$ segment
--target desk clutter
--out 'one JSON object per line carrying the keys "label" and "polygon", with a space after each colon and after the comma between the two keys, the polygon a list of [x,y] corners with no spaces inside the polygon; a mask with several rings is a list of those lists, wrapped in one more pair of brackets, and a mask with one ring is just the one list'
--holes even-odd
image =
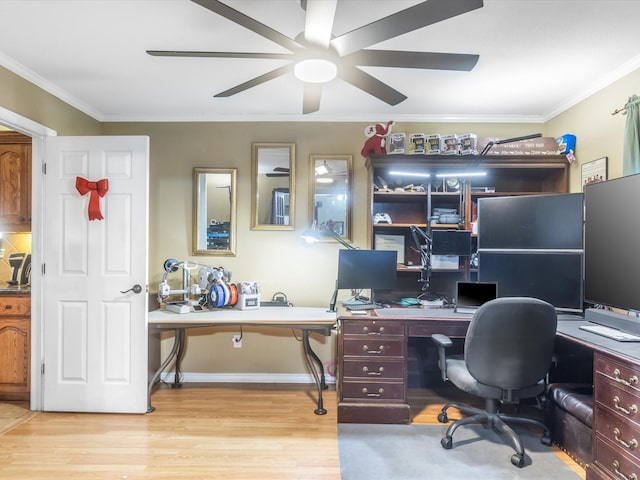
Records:
{"label": "desk clutter", "polygon": [[[260,307],[259,283],[251,281],[231,282],[231,273],[222,267],[217,267],[186,261],[179,262],[175,259],[167,259],[164,263],[164,273],[163,278],[158,287],[157,297],[159,302],[165,304],[165,309],[177,313],[190,313],[226,307],[234,307],[241,310],[256,309]],[[171,288],[169,281],[169,274],[178,272],[182,268],[182,279],[180,288]],[[169,299],[173,296],[174,300]]]}

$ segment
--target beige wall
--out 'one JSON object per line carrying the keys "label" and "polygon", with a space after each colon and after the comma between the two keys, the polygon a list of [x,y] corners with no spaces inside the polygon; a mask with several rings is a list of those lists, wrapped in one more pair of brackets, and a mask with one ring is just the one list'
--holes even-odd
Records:
{"label": "beige wall", "polygon": [[[285,123],[99,123],[0,67],[0,105],[55,130],[62,135],[148,135],[150,139],[150,290],[155,291],[163,273],[162,265],[166,258],[188,259],[223,267],[233,272],[233,281],[252,280],[260,282],[263,298],[269,298],[276,292],[284,292],[296,306],[328,306],[336,276],[338,243],[307,245],[298,236],[310,223],[308,182],[310,154],[352,154],[354,158],[353,220],[355,245],[365,248],[369,245],[366,232],[368,218],[366,172],[360,152],[365,139],[363,131],[366,124],[390,119],[378,118],[362,123],[321,123],[307,122]],[[611,177],[621,173],[622,134],[625,116],[611,117],[610,112],[625,103],[640,79],[640,69],[545,124],[513,124],[397,123],[392,131],[410,133],[468,133],[505,138],[539,132],[548,137],[571,132],[577,136],[577,163],[571,166],[571,191],[580,189],[580,171],[578,162],[589,161],[604,155],[609,156]],[[301,344],[288,330],[248,329],[244,333],[242,350],[232,348],[230,329],[216,336],[206,329],[191,332],[184,367],[185,372],[271,373],[300,373],[306,371],[301,361]],[[237,256],[233,257],[191,257],[192,233],[192,171],[194,167],[238,168]],[[296,194],[295,231],[252,231],[250,227],[251,197],[251,142],[292,142],[296,144]],[[328,362],[335,353],[335,341],[314,337],[314,345],[324,362]],[[169,339],[165,339],[163,349],[168,348]]]}
{"label": "beige wall", "polygon": [[568,133],[576,134],[576,153],[577,161],[572,164],[570,170],[570,191],[575,192],[581,191],[581,164],[603,157],[608,157],[608,178],[615,178],[622,175],[622,160],[624,125],[627,117],[621,114],[611,115],[614,110],[623,106],[627,102],[629,97],[640,92],[640,69],[606,87],[575,106],[552,119],[546,125],[548,136],[556,136]]}

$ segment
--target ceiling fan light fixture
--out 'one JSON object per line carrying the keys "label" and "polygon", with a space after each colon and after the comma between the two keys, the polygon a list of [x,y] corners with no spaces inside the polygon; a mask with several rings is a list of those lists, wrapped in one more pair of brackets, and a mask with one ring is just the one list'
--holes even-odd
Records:
{"label": "ceiling fan light fixture", "polygon": [[336,64],[326,59],[313,58],[300,61],[294,66],[294,73],[297,78],[303,81],[311,83],[324,83],[333,80],[337,75],[337,68]]}

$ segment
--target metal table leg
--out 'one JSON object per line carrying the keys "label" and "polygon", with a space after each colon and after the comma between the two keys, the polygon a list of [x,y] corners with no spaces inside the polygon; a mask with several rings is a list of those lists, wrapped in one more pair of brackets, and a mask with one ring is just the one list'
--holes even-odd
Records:
{"label": "metal table leg", "polygon": [[178,358],[178,352],[184,342],[181,342],[181,336],[179,332],[182,332],[182,337],[184,334],[184,329],[175,329],[174,342],[171,350],[167,356],[153,376],[149,381],[148,386],[148,392],[147,413],[153,412],[156,408],[151,405],[151,394],[154,386],[162,373],[174,359]]}
{"label": "metal table leg", "polygon": [[174,381],[171,385],[171,388],[182,388],[181,371],[181,364],[186,350],[185,347],[185,329],[181,328],[182,329],[176,329],[176,335],[179,344],[176,356],[175,369]]}
{"label": "metal table leg", "polygon": [[303,329],[303,344],[306,362],[314,378],[317,388],[318,394],[317,407],[314,411],[315,414],[322,415],[326,414],[327,410],[323,406],[322,390],[327,388],[325,381],[324,369],[319,358],[312,349],[309,342],[309,329]]}

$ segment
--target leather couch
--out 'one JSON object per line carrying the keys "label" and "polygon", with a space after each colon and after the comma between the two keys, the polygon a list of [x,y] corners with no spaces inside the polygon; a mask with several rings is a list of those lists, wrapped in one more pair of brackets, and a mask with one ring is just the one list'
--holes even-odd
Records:
{"label": "leather couch", "polygon": [[545,417],[546,423],[550,430],[552,442],[556,444],[578,463],[584,467],[593,460],[592,445],[593,399],[593,387],[589,384],[553,383],[546,387]]}

